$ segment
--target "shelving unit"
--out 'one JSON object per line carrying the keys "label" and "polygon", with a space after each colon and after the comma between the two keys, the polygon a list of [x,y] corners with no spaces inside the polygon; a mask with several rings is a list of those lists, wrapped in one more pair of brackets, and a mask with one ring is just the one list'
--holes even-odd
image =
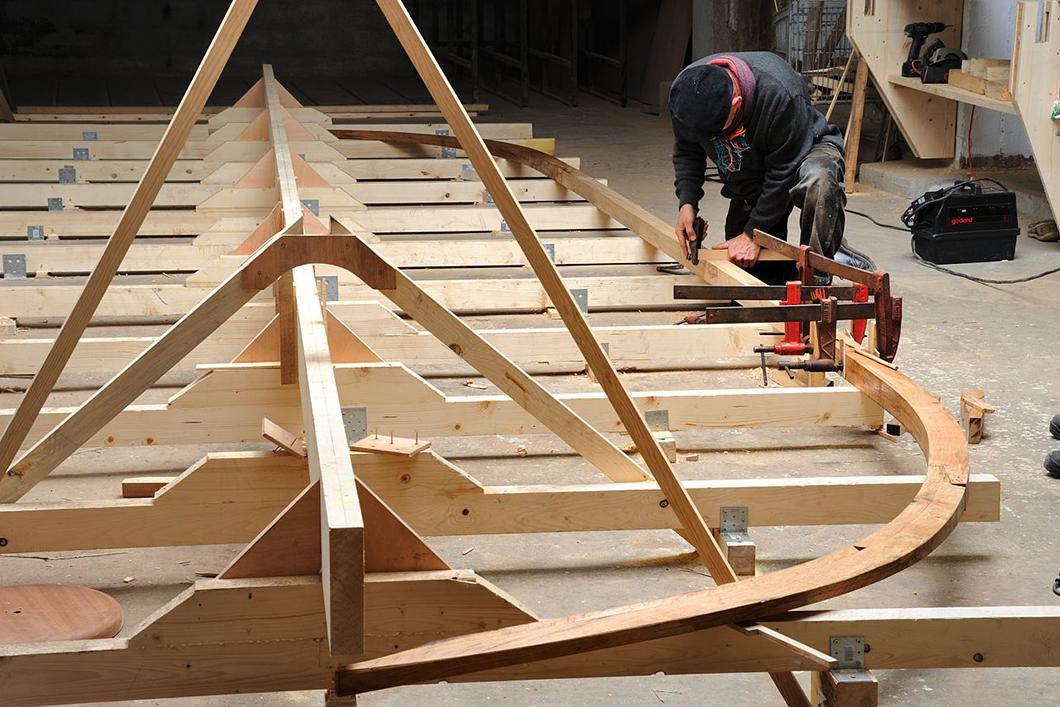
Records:
{"label": "shelving unit", "polygon": [[1009,88],[1014,100],[1004,101],[945,84],[923,84],[916,79],[898,76],[898,69],[908,53],[909,41],[903,30],[907,24],[918,21],[941,21],[950,26],[939,37],[949,46],[959,47],[961,43],[964,0],[927,3],[916,0],[851,0],[848,5],[848,36],[866,61],[880,94],[915,156],[919,158],[952,158],[955,154],[957,103],[965,103],[1018,116],[1024,124],[1047,197],[1054,214],[1060,213],[1060,123],[1051,119],[1050,111],[1057,94],[1060,72],[1060,0],[1021,0],[1017,6]]}

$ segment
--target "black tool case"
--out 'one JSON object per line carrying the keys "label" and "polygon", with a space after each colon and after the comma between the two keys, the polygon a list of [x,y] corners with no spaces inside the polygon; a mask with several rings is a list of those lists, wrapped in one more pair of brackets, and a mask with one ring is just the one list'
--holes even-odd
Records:
{"label": "black tool case", "polygon": [[911,228],[913,249],[922,259],[938,264],[945,264],[1013,260],[1019,229],[1015,193],[1002,190],[982,190],[975,185],[970,189],[955,189],[918,214]]}

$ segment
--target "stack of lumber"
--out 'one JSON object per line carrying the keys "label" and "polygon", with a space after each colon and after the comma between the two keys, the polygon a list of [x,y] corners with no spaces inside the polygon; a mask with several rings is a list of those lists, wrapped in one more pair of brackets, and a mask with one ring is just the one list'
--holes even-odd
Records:
{"label": "stack of lumber", "polygon": [[1001,101],[1012,101],[1013,97],[1010,91],[1011,63],[1008,59],[972,58],[963,62],[961,70],[950,70],[949,75],[949,85]]}

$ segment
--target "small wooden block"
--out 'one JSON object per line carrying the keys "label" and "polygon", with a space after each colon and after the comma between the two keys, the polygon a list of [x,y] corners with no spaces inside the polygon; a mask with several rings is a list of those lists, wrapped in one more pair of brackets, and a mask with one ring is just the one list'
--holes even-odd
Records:
{"label": "small wooden block", "polygon": [[981,440],[985,425],[985,415],[994,412],[996,408],[985,402],[985,392],[978,388],[961,390],[961,424],[969,444],[978,444]]}
{"label": "small wooden block", "polygon": [[306,457],[306,449],[304,440],[286,430],[267,418],[262,417],[262,437],[293,456]]}
{"label": "small wooden block", "polygon": [[0,338],[7,338],[15,336],[17,329],[16,321],[9,317],[0,317]]}
{"label": "small wooden block", "polygon": [[877,707],[879,700],[879,683],[870,671],[862,670],[833,670],[829,671],[811,673],[811,704],[829,707]]}
{"label": "small wooden block", "polygon": [[378,436],[370,435],[350,445],[352,451],[394,454],[411,458],[423,451],[429,449],[432,444],[428,441],[418,441],[413,439],[394,437],[387,435]]}
{"label": "small wooden block", "polygon": [[148,476],[142,477],[130,477],[122,480],[122,494],[123,498],[152,498],[159,490],[172,481],[176,477]]}
{"label": "small wooden block", "polygon": [[730,565],[738,576],[756,576],[756,544],[747,533],[732,533],[715,530],[714,533],[717,540]]}
{"label": "small wooden block", "polygon": [[676,442],[670,431],[663,431],[661,432],[653,432],[653,435],[666,455],[668,460],[672,463],[676,463],[678,459]]}

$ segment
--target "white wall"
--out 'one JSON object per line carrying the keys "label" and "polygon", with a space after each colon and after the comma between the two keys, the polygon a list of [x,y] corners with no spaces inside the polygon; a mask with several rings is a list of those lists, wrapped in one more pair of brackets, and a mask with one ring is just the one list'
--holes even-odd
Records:
{"label": "white wall", "polygon": [[[965,0],[962,48],[968,56],[988,58],[1011,58],[1017,0]],[[1031,157],[1031,147],[1019,117],[976,107],[971,138],[973,156],[1019,155]],[[968,154],[967,135],[971,107],[962,104],[958,111],[957,132],[957,148],[958,160]]]}

